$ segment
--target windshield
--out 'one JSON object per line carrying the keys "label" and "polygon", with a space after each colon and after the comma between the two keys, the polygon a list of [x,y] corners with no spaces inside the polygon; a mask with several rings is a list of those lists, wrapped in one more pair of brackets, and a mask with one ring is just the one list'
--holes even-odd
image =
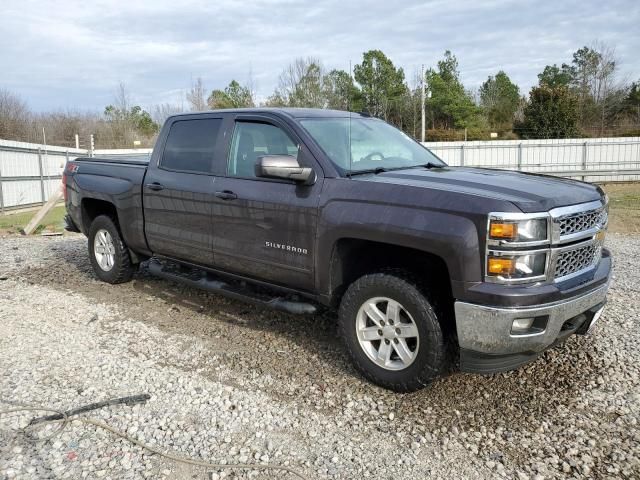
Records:
{"label": "windshield", "polygon": [[424,165],[438,167],[447,165],[430,151],[401,131],[379,119],[358,117],[354,118],[323,118],[301,119],[302,125],[334,163],[343,175],[366,171],[380,171]]}

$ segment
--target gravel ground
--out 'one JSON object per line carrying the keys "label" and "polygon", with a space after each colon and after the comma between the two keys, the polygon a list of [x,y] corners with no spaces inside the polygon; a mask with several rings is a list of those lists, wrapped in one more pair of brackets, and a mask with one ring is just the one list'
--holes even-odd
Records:
{"label": "gravel ground", "polygon": [[[616,256],[616,274],[605,313],[592,337],[574,337],[519,371],[490,376],[454,374],[419,392],[402,396],[366,383],[353,370],[340,343],[332,314],[298,317],[265,310],[140,274],[130,283],[115,286],[98,282],[91,271],[84,237],[42,238],[4,237],[0,241],[0,410],[17,405],[37,405],[63,410],[114,397],[145,393],[152,396],[146,404],[110,406],[87,414],[163,451],[215,463],[259,463],[290,466],[310,478],[420,479],[425,478],[640,478],[639,386],[640,236],[611,234],[607,243]],[[199,468],[180,464],[146,451],[95,427],[75,422],[48,441],[35,441],[15,433],[16,417],[0,416],[0,478],[295,478],[291,473]]]}

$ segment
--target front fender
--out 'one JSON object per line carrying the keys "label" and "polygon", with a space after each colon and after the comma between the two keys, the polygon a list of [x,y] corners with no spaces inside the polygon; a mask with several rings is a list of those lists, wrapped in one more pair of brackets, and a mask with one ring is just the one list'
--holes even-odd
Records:
{"label": "front fender", "polygon": [[447,212],[429,210],[421,207],[411,207],[359,201],[355,200],[330,201],[324,206],[319,222],[317,281],[320,292],[330,294],[330,262],[335,244],[342,238],[367,240],[415,249],[438,256],[445,262],[452,281],[472,282],[480,280],[482,275],[481,259],[479,254],[481,247],[478,237],[478,229],[473,219]]}

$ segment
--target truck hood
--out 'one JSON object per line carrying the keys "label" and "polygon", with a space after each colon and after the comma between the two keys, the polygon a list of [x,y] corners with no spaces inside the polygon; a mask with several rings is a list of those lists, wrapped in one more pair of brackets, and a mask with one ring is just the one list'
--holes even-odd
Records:
{"label": "truck hood", "polygon": [[599,200],[603,194],[598,186],[574,180],[538,174],[491,169],[447,166],[443,168],[412,168],[352,177],[357,180],[388,183],[407,186],[443,190],[511,202],[524,212],[534,212],[547,211],[553,208]]}

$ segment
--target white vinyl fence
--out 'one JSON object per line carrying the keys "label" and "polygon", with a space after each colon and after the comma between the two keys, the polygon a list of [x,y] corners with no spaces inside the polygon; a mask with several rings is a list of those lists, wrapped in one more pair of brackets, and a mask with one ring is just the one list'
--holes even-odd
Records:
{"label": "white vinyl fence", "polygon": [[[484,141],[452,142],[428,142],[424,144],[451,166],[473,166],[517,170],[576,178],[594,182],[640,181],[640,137],[615,138],[544,140]],[[91,154],[86,150],[0,140],[0,212],[44,203],[59,186],[66,161]],[[96,150],[92,153],[97,156],[139,155],[149,157],[151,149],[128,149],[124,150]]]}
{"label": "white vinyl fence", "polygon": [[537,140],[430,142],[424,144],[448,164],[454,166],[470,166],[516,170],[575,178],[593,182],[640,181],[640,137],[619,137],[614,138]]}
{"label": "white vinyl fence", "polygon": [[[69,148],[3,140],[0,140],[0,212],[42,204],[46,202],[51,194],[56,192],[60,185],[63,170],[67,161],[83,156],[89,156],[89,151],[82,149]],[[148,156],[151,149],[137,149],[135,150],[96,150],[92,153],[97,156],[138,155]]]}

